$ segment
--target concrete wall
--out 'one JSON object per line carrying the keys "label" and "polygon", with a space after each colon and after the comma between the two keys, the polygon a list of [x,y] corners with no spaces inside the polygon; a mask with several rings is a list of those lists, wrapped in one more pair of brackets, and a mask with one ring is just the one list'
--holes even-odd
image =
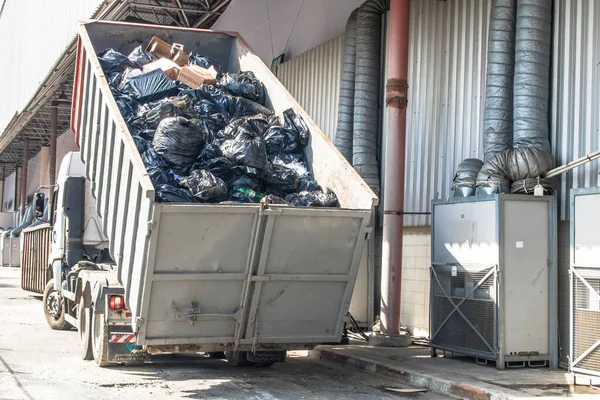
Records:
{"label": "concrete wall", "polygon": [[403,250],[402,283],[401,312],[401,323],[407,326],[410,332],[414,335],[420,337],[429,337],[429,304],[430,282],[431,248],[431,227],[427,227],[409,227],[405,228]]}

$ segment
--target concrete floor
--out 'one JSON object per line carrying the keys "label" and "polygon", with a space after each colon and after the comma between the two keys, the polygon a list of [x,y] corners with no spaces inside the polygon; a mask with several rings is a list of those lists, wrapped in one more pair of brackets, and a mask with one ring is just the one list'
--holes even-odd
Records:
{"label": "concrete floor", "polygon": [[393,389],[411,389],[411,387],[382,377],[308,358],[308,352],[293,352],[285,363],[268,368],[232,368],[223,360],[216,360],[201,356],[162,356],[153,363],[138,367],[99,368],[92,362],[83,361],[78,354],[77,331],[53,331],[47,326],[43,316],[41,297],[20,290],[20,269],[0,267],[0,400],[101,399],[145,399],[285,399],[446,399],[447,397],[430,393],[411,394],[399,393]]}

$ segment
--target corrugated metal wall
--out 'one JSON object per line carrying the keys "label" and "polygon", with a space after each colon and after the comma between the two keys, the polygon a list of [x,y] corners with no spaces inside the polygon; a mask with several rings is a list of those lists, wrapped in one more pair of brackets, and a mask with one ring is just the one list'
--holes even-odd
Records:
{"label": "corrugated metal wall", "polygon": [[343,34],[318,46],[311,50],[306,52],[279,66],[276,75],[281,82],[296,99],[328,137],[333,141],[336,129],[340,79],[343,50]]}
{"label": "corrugated metal wall", "polygon": [[41,81],[77,32],[78,20],[90,17],[103,0],[23,0],[15,1],[7,0],[0,22],[0,52],[2,59],[0,66],[0,86],[2,90],[0,94],[0,132],[2,132],[15,113],[22,110],[36,90]]}
{"label": "corrugated metal wall", "polygon": [[[462,160],[470,157],[481,158],[483,153],[481,135],[483,124],[487,42],[490,0],[451,0],[444,2],[436,0],[424,0],[411,2],[409,77],[409,95],[406,144],[407,156],[405,210],[409,212],[430,212],[431,198],[448,198],[455,169]],[[405,223],[410,226],[430,225],[428,216],[405,216]]]}
{"label": "corrugated metal wall", "polygon": [[[560,165],[600,150],[600,2],[585,0],[556,0],[555,11],[552,112],[553,117],[551,121],[553,150],[558,164]],[[560,219],[569,219],[569,202],[570,188],[599,186],[599,161],[594,161],[561,176],[559,181],[555,181],[561,194],[560,205]]]}

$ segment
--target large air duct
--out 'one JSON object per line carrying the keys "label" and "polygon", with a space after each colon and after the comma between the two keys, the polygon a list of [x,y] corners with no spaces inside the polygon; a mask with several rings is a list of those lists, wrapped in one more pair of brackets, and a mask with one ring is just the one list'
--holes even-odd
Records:
{"label": "large air duct", "polygon": [[514,91],[514,147],[534,147],[550,152],[548,114],[550,87],[550,58],[552,35],[552,0],[518,0],[517,15]]}
{"label": "large air duct", "polygon": [[353,145],[353,166],[375,193],[379,194],[380,188],[379,169],[377,145],[378,140],[380,115],[381,59],[380,49],[381,45],[381,18],[387,7],[385,0],[368,0],[359,7],[357,15],[356,32],[356,60]]}
{"label": "large air duct", "polygon": [[352,164],[353,157],[354,108],[355,84],[356,52],[356,21],[358,9],[352,13],[347,21],[344,40],[344,51],[342,65],[338,111],[338,118],[335,139],[335,145],[344,157]]}
{"label": "large air duct", "polygon": [[483,136],[485,159],[489,159],[493,155],[512,148],[513,144],[513,94],[515,51],[515,30],[516,0],[492,0],[489,28],[488,51],[484,121],[484,131]]}

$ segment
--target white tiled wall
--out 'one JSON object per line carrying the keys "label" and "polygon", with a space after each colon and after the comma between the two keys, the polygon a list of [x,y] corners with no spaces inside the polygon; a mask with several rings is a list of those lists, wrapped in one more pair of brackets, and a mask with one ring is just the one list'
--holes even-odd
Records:
{"label": "white tiled wall", "polygon": [[429,336],[429,301],[430,281],[431,227],[404,227],[402,284],[401,313],[401,323],[407,326],[412,334],[416,336]]}

